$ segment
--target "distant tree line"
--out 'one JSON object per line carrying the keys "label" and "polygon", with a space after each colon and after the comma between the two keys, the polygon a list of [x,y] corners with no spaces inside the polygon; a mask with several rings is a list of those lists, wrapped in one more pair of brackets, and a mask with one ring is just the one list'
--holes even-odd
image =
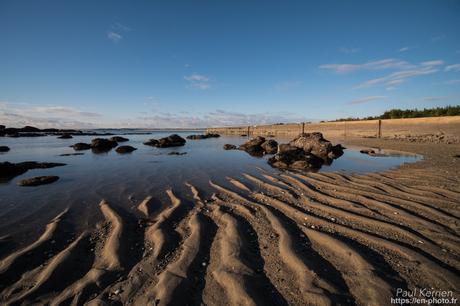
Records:
{"label": "distant tree line", "polygon": [[460,115],[460,105],[455,106],[451,106],[431,108],[417,109],[407,109],[403,110],[399,109],[393,109],[386,111],[380,116],[372,116],[361,118],[344,118],[333,120],[331,121],[350,121],[365,120],[388,119],[413,118],[428,117],[451,116],[456,116]]}

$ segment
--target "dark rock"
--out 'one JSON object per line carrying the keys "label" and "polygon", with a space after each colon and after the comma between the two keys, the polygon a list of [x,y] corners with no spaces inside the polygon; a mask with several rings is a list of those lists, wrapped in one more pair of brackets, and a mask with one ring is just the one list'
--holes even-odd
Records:
{"label": "dark rock", "polygon": [[158,140],[158,144],[156,146],[161,148],[172,147],[181,146],[185,145],[186,141],[185,139],[176,134],[173,134],[167,137],[163,138],[162,138]]}
{"label": "dark rock", "polygon": [[186,152],[178,152],[172,151],[174,152],[169,152],[168,155],[184,155],[188,153]]}
{"label": "dark rock", "polygon": [[244,150],[247,148],[255,146],[260,146],[265,142],[265,138],[261,136],[257,136],[257,137],[251,139],[245,143],[241,145],[240,145],[239,149]]}
{"label": "dark rock", "polygon": [[57,137],[57,138],[62,139],[71,139],[73,138],[72,135],[68,134],[62,134],[62,135]]}
{"label": "dark rock", "polygon": [[12,178],[16,176],[20,175],[26,172],[31,169],[44,169],[67,165],[63,163],[42,163],[29,161],[27,162],[16,163],[4,162],[0,162],[0,178]]}
{"label": "dark rock", "polygon": [[116,152],[121,154],[130,153],[138,149],[131,146],[119,146],[118,148],[117,146]]}
{"label": "dark rock", "polygon": [[245,134],[242,134],[239,136],[243,137],[247,137],[249,135]]}
{"label": "dark rock", "polygon": [[74,150],[79,151],[83,150],[87,150],[91,148],[91,145],[90,145],[86,143],[77,143],[71,146]]}
{"label": "dark rock", "polygon": [[84,153],[67,153],[63,154],[58,155],[60,156],[73,156],[84,155]]}
{"label": "dark rock", "polygon": [[225,144],[223,147],[224,150],[235,150],[237,149],[236,145],[230,144]]}
{"label": "dark rock", "polygon": [[188,139],[195,140],[211,138],[217,138],[221,136],[219,134],[209,133],[205,133],[207,134],[191,135],[187,136],[186,138]]}
{"label": "dark rock", "polygon": [[17,182],[17,185],[22,186],[36,186],[53,183],[54,182],[58,180],[60,178],[57,176],[36,176],[38,177],[33,177],[28,179],[24,179]]}
{"label": "dark rock", "polygon": [[143,143],[144,145],[153,146],[157,146],[159,143],[159,141],[155,139],[152,139],[148,140],[149,141]]}
{"label": "dark rock", "polygon": [[10,151],[10,148],[7,146],[0,146],[0,152],[6,152]]}
{"label": "dark rock", "polygon": [[21,127],[20,132],[40,132],[42,131],[38,128],[30,126],[26,126],[22,128]]}
{"label": "dark rock", "polygon": [[124,142],[129,141],[129,139],[124,137],[118,136],[114,136],[110,138],[109,139],[109,140],[117,142]]}
{"label": "dark rock", "polygon": [[278,143],[274,140],[270,140],[272,139],[268,140],[267,140],[261,144],[262,149],[263,149],[266,154],[275,154],[277,151],[278,147]]}
{"label": "dark rock", "polygon": [[333,147],[331,142],[323,138],[322,134],[318,132],[312,133],[303,133],[298,136],[290,142],[291,145],[302,149],[307,153],[311,153],[319,157],[324,158],[328,157],[329,152],[331,152]]}
{"label": "dark rock", "polygon": [[96,153],[102,152],[106,152],[117,146],[118,144],[117,142],[112,140],[101,138],[96,138],[91,141],[91,149]]}
{"label": "dark rock", "polygon": [[347,149],[340,144],[336,144],[338,145],[333,146],[331,152],[328,153],[328,158],[332,159],[336,159],[338,158],[344,154],[343,150],[345,149]]}
{"label": "dark rock", "polygon": [[375,151],[371,149],[362,149],[364,150],[360,150],[360,153],[369,155],[374,154],[375,154]]}

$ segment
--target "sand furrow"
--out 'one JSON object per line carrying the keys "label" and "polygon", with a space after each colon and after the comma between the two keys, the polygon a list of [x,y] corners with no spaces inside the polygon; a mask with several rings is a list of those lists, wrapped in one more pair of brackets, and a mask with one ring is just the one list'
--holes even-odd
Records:
{"label": "sand furrow", "polygon": [[138,206],[137,208],[144,216],[148,218],[151,214],[153,209],[152,208],[152,201],[153,197],[151,196],[147,196]]}
{"label": "sand furrow", "polygon": [[109,206],[107,202],[103,200],[99,205],[100,209],[104,216],[105,221],[110,228],[107,234],[107,238],[103,242],[100,249],[96,251],[95,260],[91,269],[80,279],[65,289],[52,301],[51,305],[58,305],[70,300],[72,305],[78,305],[87,301],[91,294],[100,291],[112,282],[117,273],[123,269],[120,262],[120,239],[123,229],[123,222],[119,215]]}

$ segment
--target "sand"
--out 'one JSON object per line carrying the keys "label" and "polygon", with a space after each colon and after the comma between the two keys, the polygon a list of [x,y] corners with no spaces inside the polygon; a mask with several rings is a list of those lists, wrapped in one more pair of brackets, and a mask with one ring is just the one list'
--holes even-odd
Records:
{"label": "sand", "polygon": [[[460,144],[411,143],[397,140],[361,139],[347,139],[347,144],[406,151],[424,155],[422,161],[379,173],[358,174],[342,173],[297,173],[260,170],[258,175],[241,174],[239,178],[227,177],[227,183],[208,182],[216,192],[210,199],[202,199],[199,187],[185,181],[192,203],[173,190],[157,190],[168,195],[169,203],[161,205],[154,201],[155,193],[138,202],[133,210],[125,210],[102,199],[99,204],[100,216],[99,224],[84,231],[66,235],[72,228],[66,219],[73,209],[66,210],[51,220],[37,240],[29,245],[10,249],[0,260],[0,304],[5,305],[21,304],[80,305],[261,305],[388,305],[398,289],[431,288],[450,290],[459,299],[460,275],[460,159],[454,156],[460,154]],[[0,237],[1,244],[9,237]]]}

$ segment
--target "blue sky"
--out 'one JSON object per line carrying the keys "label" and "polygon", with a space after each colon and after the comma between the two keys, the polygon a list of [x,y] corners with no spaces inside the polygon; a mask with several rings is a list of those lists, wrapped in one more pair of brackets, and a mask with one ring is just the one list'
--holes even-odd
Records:
{"label": "blue sky", "polygon": [[10,126],[30,124],[45,127],[185,127],[231,125],[333,119],[340,117],[377,115],[390,108],[417,108],[460,104],[460,1],[161,1],[0,1],[0,122]]}

